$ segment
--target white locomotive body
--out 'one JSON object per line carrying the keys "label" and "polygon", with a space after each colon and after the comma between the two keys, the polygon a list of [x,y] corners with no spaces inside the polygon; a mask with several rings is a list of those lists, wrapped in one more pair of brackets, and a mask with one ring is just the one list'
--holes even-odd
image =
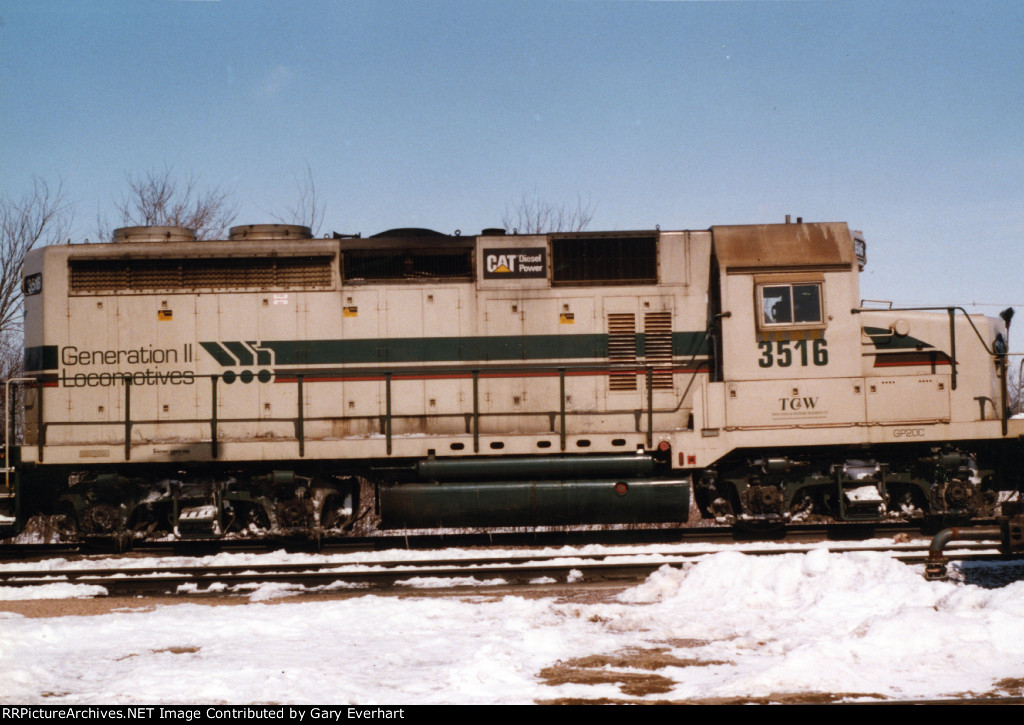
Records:
{"label": "white locomotive body", "polygon": [[368,493],[383,527],[563,525],[581,523],[686,522],[691,491],[702,513],[721,522],[985,515],[993,510],[997,490],[1019,486],[1006,464],[1018,456],[1022,422],[1006,419],[1004,321],[951,310],[863,309],[857,278],[864,261],[864,242],[841,222],[721,226],[702,231],[582,232],[524,236],[491,229],[472,237],[402,229],[367,238],[312,239],[305,228],[280,225],[235,226],[228,241],[195,241],[187,230],[148,227],[119,230],[113,243],[46,247],[30,253],[25,263],[26,360],[22,496],[28,500],[32,479],[85,534],[174,530],[185,537],[241,531],[312,531],[350,526]]}

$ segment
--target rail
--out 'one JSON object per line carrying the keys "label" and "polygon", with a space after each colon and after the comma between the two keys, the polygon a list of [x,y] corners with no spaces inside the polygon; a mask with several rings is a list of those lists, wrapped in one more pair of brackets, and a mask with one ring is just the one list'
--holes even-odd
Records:
{"label": "rail", "polygon": [[[222,428],[228,423],[293,423],[300,458],[306,456],[307,423],[314,421],[349,420],[379,420],[379,428],[385,439],[387,455],[393,455],[394,419],[409,416],[394,414],[395,387],[404,381],[423,381],[433,376],[470,381],[472,390],[472,411],[423,416],[467,419],[467,432],[472,435],[474,453],[480,452],[481,419],[491,416],[547,416],[551,422],[549,433],[558,433],[560,451],[566,451],[570,415],[629,415],[635,420],[636,432],[646,433],[646,446],[651,449],[654,444],[654,415],[677,413],[685,402],[681,399],[666,407],[655,407],[654,373],[688,374],[691,378],[682,397],[688,395],[698,374],[706,371],[705,365],[692,359],[686,362],[640,365],[583,364],[548,366],[524,365],[505,365],[462,367],[387,367],[332,370],[295,373],[285,370],[276,372],[276,383],[295,383],[296,399],[294,416],[237,417],[225,418],[217,412],[224,398],[220,382],[227,381],[223,374],[194,375],[195,380],[209,379],[210,414],[208,418],[149,419],[133,417],[132,389],[138,385],[130,374],[120,375],[116,384],[124,389],[124,414],[120,420],[95,420],[47,421],[43,418],[42,392],[46,387],[76,382],[75,376],[53,376],[11,379],[7,384],[6,400],[10,401],[10,385],[19,384],[41,391],[36,400],[36,434],[37,460],[42,463],[47,430],[61,426],[119,426],[123,428],[124,460],[132,460],[132,430],[139,425],[209,425],[211,459],[218,459]],[[317,381],[340,382],[382,382],[384,388],[383,415],[339,416],[309,416],[306,409],[306,385]],[[481,383],[490,379],[529,379],[539,377],[558,378],[558,410],[548,408],[521,412],[505,410],[485,412],[481,410]],[[637,387],[639,407],[575,411],[567,407],[567,377],[607,377],[612,371],[618,375],[632,373],[645,383]],[[4,451],[10,446],[10,425]]]}

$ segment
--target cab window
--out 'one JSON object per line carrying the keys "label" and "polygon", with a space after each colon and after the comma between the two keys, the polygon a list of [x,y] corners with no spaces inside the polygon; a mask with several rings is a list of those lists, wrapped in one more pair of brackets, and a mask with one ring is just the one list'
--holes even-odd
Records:
{"label": "cab window", "polygon": [[806,284],[768,284],[760,286],[760,327],[804,325],[819,325],[823,323],[820,283],[808,283]]}

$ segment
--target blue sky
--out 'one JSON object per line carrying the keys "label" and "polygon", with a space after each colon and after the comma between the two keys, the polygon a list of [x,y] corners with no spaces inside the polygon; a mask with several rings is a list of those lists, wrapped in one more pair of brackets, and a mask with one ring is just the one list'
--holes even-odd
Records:
{"label": "blue sky", "polygon": [[[786,213],[812,221],[846,221],[867,235],[870,262],[862,278],[862,296],[905,304],[979,304],[989,314],[1024,301],[1024,2],[821,2],[311,1],[299,3],[244,1],[63,2],[0,0],[0,193],[19,195],[38,177],[62,183],[76,210],[74,239],[95,238],[97,214],[111,215],[127,174],[165,168],[231,191],[238,203],[237,224],[270,221],[296,201],[296,180],[310,168],[328,208],[324,229],[369,234],[401,225],[471,233],[500,224],[505,209],[526,192],[556,203],[589,199],[596,211],[590,229],[681,228],[782,221]],[[1024,332],[1016,332],[1013,348],[1024,349]]]}

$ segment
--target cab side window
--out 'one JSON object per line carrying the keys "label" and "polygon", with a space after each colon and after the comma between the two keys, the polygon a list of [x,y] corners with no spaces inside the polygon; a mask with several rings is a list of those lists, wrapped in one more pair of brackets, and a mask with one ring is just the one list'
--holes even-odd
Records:
{"label": "cab side window", "polygon": [[760,324],[762,328],[777,326],[810,325],[822,325],[821,283],[811,283],[809,284],[775,284],[759,286]]}

